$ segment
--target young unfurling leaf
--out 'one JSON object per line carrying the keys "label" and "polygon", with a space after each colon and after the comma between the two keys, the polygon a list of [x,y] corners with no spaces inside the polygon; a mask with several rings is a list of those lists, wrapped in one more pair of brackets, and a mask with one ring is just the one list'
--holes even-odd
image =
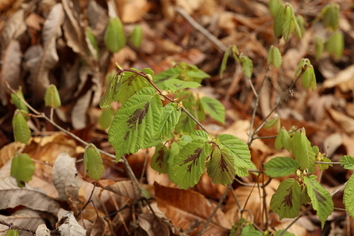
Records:
{"label": "young unfurling leaf", "polygon": [[249,57],[242,55],[239,57],[242,67],[242,68],[244,75],[248,77],[249,78],[251,78],[253,71],[253,64],[252,60]]}
{"label": "young unfurling leaf", "polygon": [[11,97],[12,102],[16,107],[17,109],[25,111],[27,113],[29,112],[27,107],[22,101],[20,98],[24,99],[24,96],[22,92],[22,87],[20,86],[18,90],[17,89],[16,94],[13,94],[12,92]]}
{"label": "young unfurling leaf", "polygon": [[14,114],[14,116],[12,120],[13,131],[14,133],[14,138],[16,142],[20,142],[26,144],[27,144],[31,136],[31,132],[29,127],[21,111],[17,109]]}
{"label": "young unfurling leaf", "polygon": [[23,187],[26,185],[23,185],[31,180],[34,173],[34,164],[29,155],[24,153],[25,154],[20,154],[15,156],[12,160],[11,167],[11,176],[13,176],[17,181],[19,187]]}
{"label": "young unfurling leaf", "polygon": [[273,46],[271,46],[271,47],[268,54],[267,63],[270,64],[271,64],[278,69],[279,69],[282,63],[282,57],[280,52],[278,48]]}
{"label": "young unfurling leaf", "polygon": [[95,145],[91,144],[90,144],[85,147],[84,158],[84,162],[85,174],[88,170],[88,174],[91,179],[96,180],[100,180],[104,172],[104,167],[102,159],[100,154],[98,150]]}
{"label": "young unfurling leaf", "polygon": [[60,106],[61,106],[61,102],[60,98],[59,93],[55,85],[51,84],[52,85],[49,85],[46,91],[44,101],[45,99],[45,106],[51,107],[52,108],[56,108]]}
{"label": "young unfurling leaf", "polygon": [[140,25],[136,25],[130,35],[129,40],[131,43],[135,48],[139,48],[142,42],[142,38],[143,34],[142,27]]}
{"label": "young unfurling leaf", "polygon": [[108,24],[105,34],[104,39],[105,44],[108,49],[112,52],[117,52],[125,46],[126,42],[126,38],[124,33],[123,26],[119,18],[117,17],[115,18],[110,18]]}

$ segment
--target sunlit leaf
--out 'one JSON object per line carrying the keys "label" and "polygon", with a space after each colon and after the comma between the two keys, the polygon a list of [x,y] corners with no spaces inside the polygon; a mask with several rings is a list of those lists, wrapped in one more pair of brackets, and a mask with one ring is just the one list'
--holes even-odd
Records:
{"label": "sunlit leaf", "polygon": [[206,158],[210,155],[211,151],[210,145],[203,140],[198,139],[192,141],[184,146],[180,151],[180,153],[173,157],[171,156],[169,157],[174,159],[171,165],[169,165],[168,172],[169,177],[171,181],[180,186],[180,188],[186,189],[193,186],[198,183],[202,174],[204,173],[206,165]]}
{"label": "sunlit leaf", "polygon": [[15,177],[19,187],[25,187],[24,183],[26,183],[30,181],[31,180],[34,173],[34,168],[35,170],[34,164],[29,155],[24,153],[25,154],[20,154],[15,156],[12,160],[11,167],[11,176]]}
{"label": "sunlit leaf", "polygon": [[179,67],[173,67],[158,74],[153,77],[153,82],[161,89],[166,90],[164,83],[166,81],[172,79],[181,79],[180,76],[182,72],[182,69]]}
{"label": "sunlit leaf", "polygon": [[282,3],[281,4],[281,0],[270,0],[268,1],[268,5],[271,15],[274,17],[276,17],[280,7]]}
{"label": "sunlit leaf", "polygon": [[344,168],[348,170],[354,170],[354,157],[353,157],[349,155],[345,155],[341,157],[340,162],[340,163],[343,167]]}
{"label": "sunlit leaf", "polygon": [[331,196],[329,192],[326,190],[324,188],[316,179],[317,177],[314,175],[312,175],[308,177],[306,176],[304,177],[304,181],[307,187],[307,191],[311,201],[313,207],[316,211],[316,213],[319,218],[320,219],[322,228],[324,227],[325,222],[329,215],[333,212],[334,208],[334,204]]}
{"label": "sunlit leaf", "polygon": [[117,160],[124,154],[135,153],[141,148],[147,148],[151,140],[156,134],[159,128],[160,120],[162,109],[162,103],[154,88],[143,88],[125,102],[123,106],[116,112],[115,117],[108,132],[109,136],[109,141],[115,149]]}
{"label": "sunlit leaf", "polygon": [[314,169],[315,165],[315,154],[312,149],[310,141],[307,138],[304,132],[296,131],[292,139],[292,151],[296,161],[297,161],[301,170],[302,170],[308,169],[310,174]]}
{"label": "sunlit leaf", "polygon": [[293,178],[283,180],[276,191],[273,195],[271,200],[270,205],[271,210],[278,214],[280,219],[285,218],[294,218],[299,214],[301,206],[300,193],[301,189],[300,188],[300,184]]}
{"label": "sunlit leaf", "polygon": [[199,99],[205,111],[209,114],[211,118],[216,119],[214,120],[221,122],[223,125],[225,122],[225,108],[219,100],[208,97],[203,97]]}
{"label": "sunlit leaf", "polygon": [[249,78],[251,78],[253,71],[253,63],[251,59],[248,57],[243,55],[241,56],[240,57],[240,61],[242,65],[242,68],[244,75],[248,77]]}
{"label": "sunlit leaf", "polygon": [[20,142],[26,144],[27,144],[29,140],[31,137],[31,132],[29,127],[21,111],[17,109],[14,114],[12,121],[13,130],[14,134],[14,138],[16,142]]}
{"label": "sunlit leaf", "polygon": [[272,65],[277,68],[281,68],[280,67],[282,63],[282,57],[280,52],[278,48],[273,46],[271,46],[271,47],[268,54],[267,63]]}
{"label": "sunlit leaf", "polygon": [[264,167],[265,169],[265,174],[273,178],[278,177],[282,177],[291,174],[295,173],[296,171],[299,167],[298,163],[293,159],[289,157],[274,157],[266,163]]}
{"label": "sunlit leaf", "polygon": [[[190,134],[190,133],[194,132],[195,128],[196,128],[196,124],[194,120],[188,115],[186,113],[182,112],[180,116],[179,120],[175,127],[175,131],[178,133]],[[189,111],[194,117],[194,114],[189,110]]]}
{"label": "sunlit leaf", "polygon": [[112,121],[115,113],[113,109],[109,108],[105,108],[107,109],[104,109],[99,118],[98,121],[102,129],[104,129],[104,130],[110,127]]}
{"label": "sunlit leaf", "polygon": [[181,111],[177,106],[177,105],[173,103],[170,103],[163,107],[161,118],[160,121],[159,129],[156,135],[157,138],[171,137],[171,136],[176,125],[181,115]]}
{"label": "sunlit leaf", "polygon": [[105,93],[100,103],[100,107],[103,108],[107,108],[111,107],[112,102],[116,100],[115,98],[117,95],[120,89],[122,82],[122,76],[115,73],[113,75],[111,74],[108,75],[108,85]]}
{"label": "sunlit leaf", "polygon": [[309,65],[304,72],[302,76],[302,83],[303,87],[307,89],[311,87],[314,91],[316,88],[316,80],[315,73],[314,69],[312,65]]}
{"label": "sunlit leaf", "polygon": [[156,146],[155,152],[152,158],[151,165],[152,168],[160,173],[168,173],[168,163],[169,151],[164,144],[160,143],[160,144]]}
{"label": "sunlit leaf", "polygon": [[85,147],[84,158],[84,164],[85,172],[88,171],[88,174],[91,179],[96,180],[100,180],[104,172],[104,167],[102,159],[100,154],[98,150],[95,145],[91,144],[90,144]]}
{"label": "sunlit leaf", "polygon": [[107,48],[112,52],[117,52],[125,46],[126,42],[126,38],[124,33],[123,26],[119,18],[115,17],[116,18],[110,18],[106,30],[104,38],[104,41]]}
{"label": "sunlit leaf", "polygon": [[20,99],[21,97],[24,101],[24,96],[22,92],[22,87],[20,86],[18,90],[17,89],[16,94],[12,93],[11,94],[11,98],[12,102],[16,107],[17,109],[25,111],[27,113],[29,112],[27,107],[24,102]]}
{"label": "sunlit leaf", "polygon": [[182,90],[188,88],[196,88],[202,86],[198,83],[193,81],[184,81],[176,79],[169,79],[165,81],[164,80],[165,90],[169,90],[173,93],[178,92],[176,91]]}
{"label": "sunlit leaf", "polygon": [[296,21],[293,10],[292,5],[288,3],[285,4],[283,23],[282,30],[282,34],[284,38],[285,41],[288,41],[290,34],[295,28],[295,23]]}
{"label": "sunlit leaf", "polygon": [[5,236],[19,236],[19,234],[17,230],[13,229],[9,229],[6,233]]}
{"label": "sunlit leaf", "polygon": [[275,141],[275,148],[278,150],[284,147],[286,150],[290,151],[291,147],[291,139],[289,134],[287,130],[283,127],[282,127],[279,132],[277,137]]}
{"label": "sunlit leaf", "polygon": [[241,236],[261,236],[264,234],[260,231],[256,230],[254,226],[251,224],[246,224],[248,225],[244,226],[240,235]]}

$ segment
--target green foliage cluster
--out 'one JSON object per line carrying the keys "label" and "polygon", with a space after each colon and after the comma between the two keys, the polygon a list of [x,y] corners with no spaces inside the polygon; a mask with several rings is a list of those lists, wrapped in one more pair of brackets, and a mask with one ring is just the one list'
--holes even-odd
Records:
{"label": "green foliage cluster", "polygon": [[[217,99],[197,96],[192,89],[201,86],[201,82],[209,76],[195,66],[180,62],[172,68],[156,75],[148,68],[142,70],[118,68],[118,73],[109,76],[108,86],[100,105],[105,109],[98,121],[103,129],[108,129],[109,141],[115,150],[117,162],[123,156],[135,153],[140,149],[155,147],[155,152],[152,158],[151,167],[160,173],[167,173],[171,181],[186,189],[198,183],[203,173],[207,172],[214,183],[231,184],[236,175],[241,177],[249,175],[249,171],[256,168],[252,162],[248,145],[237,137],[229,134],[220,134],[215,137],[209,134],[201,124],[208,116],[218,122],[225,124],[225,108]],[[322,171],[333,165],[308,139],[304,128],[287,130],[281,126],[280,118],[276,117],[265,122],[265,128],[276,126],[278,133],[275,143],[275,149],[287,149],[292,155],[287,157],[275,157],[264,164],[264,173],[272,178],[290,176],[279,185],[276,193],[272,196],[270,208],[282,218],[293,218],[299,215],[302,205],[311,206],[316,212],[323,227],[327,218],[334,209],[331,193],[324,189],[313,174],[317,165]],[[283,38],[286,42],[293,33],[300,38],[304,35],[305,25],[302,16],[296,16],[291,5],[280,0],[269,0],[269,9],[274,18],[274,34],[278,39]],[[322,20],[323,26],[333,32],[326,42],[320,38],[316,39],[316,55],[319,60],[324,48],[337,59],[341,57],[344,46],[342,33],[338,29],[339,4],[329,4],[321,12],[316,21]],[[30,141],[31,133],[26,121],[30,116],[21,88],[11,95],[13,104],[17,107],[13,119],[15,141],[26,143]],[[34,172],[33,162],[27,154],[18,153],[12,160],[11,175],[17,179],[18,185],[22,186],[31,179]],[[110,18],[105,35],[105,43],[110,52],[117,52],[127,43],[120,18]],[[86,144],[84,158],[85,171],[92,180],[99,180],[105,171],[99,150],[92,144]],[[240,64],[246,77],[251,78],[253,73],[253,63],[251,59],[239,51],[236,46],[230,46],[225,52],[220,69],[221,78],[230,54]],[[314,70],[309,59],[303,58],[299,63],[295,76],[302,84],[304,88],[316,90],[316,79]],[[241,218],[233,227],[230,234],[247,235],[265,235]],[[350,176],[344,190],[344,204],[350,215],[354,217],[354,203],[350,200],[354,192],[354,177]],[[50,85],[45,95],[45,104],[53,110],[62,104],[56,87]],[[277,46],[271,46],[268,53],[267,64],[279,69],[282,64],[281,53]],[[130,43],[135,47],[139,47],[142,39],[142,29],[136,26],[129,37]],[[347,155],[341,158],[340,163],[344,169],[354,170],[354,158]],[[93,47],[98,47],[95,39],[89,29],[86,30]],[[116,112],[110,106],[115,102],[119,102],[121,106]],[[273,235],[293,235],[284,231],[278,231]]]}

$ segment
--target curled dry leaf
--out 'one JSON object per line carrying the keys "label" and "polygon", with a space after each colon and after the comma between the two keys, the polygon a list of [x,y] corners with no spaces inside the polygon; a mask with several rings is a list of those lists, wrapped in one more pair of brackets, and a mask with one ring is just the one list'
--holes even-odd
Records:
{"label": "curled dry leaf", "polygon": [[94,223],[93,222],[92,230],[90,234],[90,236],[101,236],[105,235],[106,228],[108,229],[108,227],[106,227],[106,222],[105,221],[102,217],[97,214],[97,217]]}
{"label": "curled dry leaf", "polygon": [[334,78],[326,80],[323,84],[323,87],[326,88],[332,88],[338,86],[340,90],[344,93],[346,92],[353,91],[354,89],[354,65],[352,65],[339,72]]}
{"label": "curled dry leaf", "polygon": [[342,129],[344,131],[349,134],[353,135],[354,133],[354,119],[348,116],[343,113],[331,108],[326,109],[329,113],[331,117]]}
{"label": "curled dry leaf", "polygon": [[50,231],[45,224],[41,224],[37,227],[36,232],[36,236],[50,236]]}
{"label": "curled dry leaf", "polygon": [[53,166],[53,182],[59,193],[58,200],[68,200],[72,203],[78,201],[78,197],[79,191],[81,184],[81,182],[77,175],[78,175],[77,170],[75,164],[75,159],[71,157],[66,153],[62,153],[58,155],[58,156]]}
{"label": "curled dry leaf", "polygon": [[[165,187],[156,183],[154,184],[157,203],[160,210],[164,212],[167,217],[172,221],[173,225],[189,232],[189,235],[196,235],[201,229],[214,210],[216,206],[208,201],[203,195],[194,191]],[[217,212],[206,230],[210,235],[226,235],[231,226],[229,222],[222,211],[219,208]]]}
{"label": "curled dry leaf", "polygon": [[58,213],[58,219],[59,219],[57,227],[61,234],[62,235],[67,235],[69,236],[73,235],[78,236],[86,236],[86,231],[77,221],[74,216],[73,212],[70,212],[63,209],[60,209]]}
{"label": "curled dry leaf", "polygon": [[15,154],[19,149],[24,147],[26,145],[18,142],[14,142],[5,146],[0,149],[0,168],[4,166]]}
{"label": "curled dry leaf", "polygon": [[140,197],[140,195],[138,191],[133,184],[131,180],[126,180],[124,181],[120,181],[115,183],[111,185],[106,186],[104,189],[115,193],[119,195],[133,199],[139,199]]}
{"label": "curled dry leaf", "polygon": [[149,236],[161,235],[168,236],[170,235],[170,232],[168,226],[165,224],[166,223],[152,213],[144,213],[139,215],[138,216],[138,222],[140,226],[147,234]]}
{"label": "curled dry leaf", "polygon": [[43,40],[44,44],[43,47],[39,45],[32,46],[24,53],[25,61],[26,70],[27,68],[30,72],[30,79],[32,87],[35,92],[32,97],[34,102],[38,102],[42,100],[44,96],[46,88],[49,86],[49,71],[55,66],[59,59],[56,49],[56,39],[61,36],[61,26],[63,22],[64,16],[64,12],[62,6],[62,4],[58,3],[51,10],[44,24],[43,31]]}
{"label": "curled dry leaf", "polygon": [[[41,212],[32,210],[27,208],[23,208],[14,212],[12,215],[8,216],[0,215],[0,220],[4,221],[8,223],[12,223],[14,225],[18,226],[35,231],[39,225],[45,224],[45,220],[41,216]],[[3,232],[9,229],[8,226],[7,226],[0,224],[0,232]],[[20,235],[29,235],[29,233],[24,231],[19,231]]]}
{"label": "curled dry leaf", "polygon": [[53,214],[57,214],[58,210],[59,210],[59,206],[56,201],[50,198],[45,194],[36,189],[33,188],[27,184],[22,188],[18,187],[16,180],[12,177],[8,177],[0,181],[0,209],[14,208],[21,205],[29,208],[35,210],[52,213]]}

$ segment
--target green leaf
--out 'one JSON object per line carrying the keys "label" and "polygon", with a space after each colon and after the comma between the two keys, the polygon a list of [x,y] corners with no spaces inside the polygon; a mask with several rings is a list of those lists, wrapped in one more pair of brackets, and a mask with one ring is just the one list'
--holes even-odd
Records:
{"label": "green leaf", "polygon": [[305,32],[305,22],[304,18],[300,15],[296,17],[294,21],[295,27],[295,33],[297,37],[302,38],[304,36]]}
{"label": "green leaf", "polygon": [[249,78],[251,78],[253,71],[253,64],[252,60],[248,57],[243,55],[240,56],[240,60],[242,67],[242,68],[244,75],[248,77]]}
{"label": "green leaf", "polygon": [[286,150],[290,151],[291,147],[291,139],[289,134],[287,130],[283,127],[282,127],[279,132],[277,137],[275,141],[275,149],[279,150],[280,149],[284,147]]}
{"label": "green leaf", "polygon": [[135,73],[133,72],[127,71],[122,74],[119,88],[120,89],[115,91],[118,92],[114,98],[114,100],[119,101],[122,105],[132,96],[142,89],[142,88],[151,87],[149,83],[146,78]]}
{"label": "green leaf", "polygon": [[251,158],[250,151],[246,143],[245,143],[240,139],[232,135],[228,134],[221,134],[216,137],[216,138],[219,142],[225,146],[225,148],[229,149],[233,157],[235,166],[236,174],[240,176],[247,176],[248,174],[248,170],[246,169],[256,169],[255,165],[252,162],[250,158]]}
{"label": "green leaf", "polygon": [[24,96],[22,92],[22,88],[20,85],[19,88],[16,92],[16,93],[17,94],[11,93],[11,98],[12,102],[16,107],[17,109],[25,111],[27,114],[29,111],[28,109],[24,102],[20,99],[21,97],[24,101]]}
{"label": "green leaf", "polygon": [[31,132],[29,127],[21,111],[17,109],[14,114],[14,116],[12,120],[13,131],[14,133],[14,138],[16,142],[20,142],[26,144],[27,144],[29,140],[31,137]]}
{"label": "green leaf", "polygon": [[126,42],[126,38],[124,33],[123,26],[119,18],[115,17],[116,18],[110,18],[106,30],[104,38],[104,41],[107,48],[112,52],[117,52],[125,46]]}
{"label": "green leaf", "polygon": [[346,211],[353,217],[354,217],[354,203],[353,199],[354,191],[354,175],[351,175],[347,182],[345,187],[344,189],[344,193],[343,200],[345,207]]}
{"label": "green leaf", "polygon": [[[189,134],[195,131],[196,127],[196,124],[194,120],[189,116],[186,113],[182,112],[180,116],[179,120],[177,123],[175,127],[175,132],[179,133],[188,134]],[[194,113],[189,110],[189,111],[194,117]]]}
{"label": "green leaf", "polygon": [[275,126],[278,127],[276,126],[280,125],[280,120],[278,116],[272,119],[268,119],[265,123],[264,128],[267,129],[271,128]]}
{"label": "green leaf", "polygon": [[167,174],[168,172],[168,163],[169,151],[164,144],[160,143],[160,144],[156,146],[156,149],[154,154],[152,158],[151,167],[155,170],[159,172],[160,174],[163,173]]}
{"label": "green leaf", "polygon": [[85,174],[87,170],[90,178],[97,181],[100,180],[104,172],[104,167],[102,159],[100,154],[98,150],[94,144],[89,144],[85,147],[84,158],[84,162]]}
{"label": "green leaf", "polygon": [[273,26],[274,34],[276,37],[280,39],[283,35],[283,29],[284,17],[285,9],[284,5],[281,4],[278,8],[278,10],[276,14]]}
{"label": "green leaf", "polygon": [[202,104],[200,100],[201,99],[197,99],[196,104],[196,111],[197,117],[196,115],[197,120],[201,122],[205,120],[206,118],[206,114]]}
{"label": "green leaf", "polygon": [[312,87],[313,90],[316,90],[316,79],[314,69],[312,65],[308,65],[302,76],[302,83],[303,87],[307,89],[311,87]]}
{"label": "green leaf", "polygon": [[176,79],[169,79],[165,81],[164,80],[164,85],[165,85],[164,89],[166,90],[170,90],[172,93],[176,93],[177,91],[182,90],[188,88],[196,88],[202,86],[198,83],[193,81],[184,81]]}
{"label": "green leaf", "polygon": [[302,72],[306,69],[308,65],[312,65],[311,64],[310,60],[306,58],[302,58],[299,63],[298,66],[295,76],[297,77],[300,76]]}
{"label": "green leaf", "polygon": [[115,98],[119,91],[122,83],[122,76],[121,74],[119,75],[115,73],[113,75],[111,74],[107,75],[108,83],[107,89],[104,95],[100,104],[101,109],[102,108],[106,108],[111,107],[112,102],[116,100]]}
{"label": "green leaf", "polygon": [[173,164],[169,165],[168,172],[169,177],[171,181],[180,186],[181,188],[186,189],[193,186],[198,183],[202,174],[204,173],[206,165],[206,158],[210,155],[211,151],[210,145],[203,140],[197,139],[187,144],[181,149],[179,154],[174,157]]}
{"label": "green leaf", "polygon": [[142,27],[140,25],[136,25],[130,35],[129,40],[131,43],[135,48],[139,48],[142,42],[143,34]]}
{"label": "green leaf", "polygon": [[278,235],[287,236],[294,236],[296,235],[287,231],[283,233],[284,230],[278,230],[275,232],[275,236],[280,236]]}
{"label": "green leaf", "polygon": [[354,157],[353,157],[349,155],[344,155],[346,156],[342,156],[340,160],[340,165],[344,166],[342,167],[348,170],[354,170]]}
{"label": "green leaf", "polygon": [[110,108],[105,108],[107,109],[104,109],[99,118],[98,121],[102,129],[107,130],[105,129],[109,128],[114,117],[115,112],[114,111],[114,110]]}
{"label": "green leaf", "polygon": [[344,39],[343,35],[341,31],[336,31],[331,35],[326,44],[326,50],[330,53],[334,55],[336,60],[339,60],[342,56],[342,55],[344,48]]}
{"label": "green leaf", "polygon": [[5,236],[19,236],[19,235],[18,231],[13,229],[10,229],[6,232]]}
{"label": "green leaf", "polygon": [[221,122],[223,125],[225,122],[225,108],[219,100],[213,98],[207,97],[203,97],[199,99],[205,111],[209,114],[211,118],[216,119],[214,120]]}
{"label": "green leaf", "polygon": [[181,79],[180,76],[182,72],[182,69],[179,67],[173,67],[154,76],[153,82],[161,89],[164,90],[166,90],[164,83],[166,81],[170,79]]}
{"label": "green leaf", "polygon": [[298,163],[293,159],[289,157],[274,157],[266,163],[264,167],[265,169],[265,174],[273,178],[278,177],[282,177],[291,174],[295,173],[296,171],[299,167]]}
{"label": "green leaf", "polygon": [[234,180],[235,170],[233,157],[230,151],[230,150],[223,146],[220,149],[216,146],[214,146],[211,157],[208,163],[207,172],[208,174],[211,178],[213,183],[217,184],[217,183],[225,185],[227,184],[231,184]]}
{"label": "green leaf", "polygon": [[316,60],[319,60],[321,58],[323,51],[324,46],[324,42],[322,38],[318,38],[317,36],[315,45],[316,51]]}
{"label": "green leaf", "polygon": [[271,210],[278,214],[280,219],[285,218],[294,218],[299,214],[301,206],[300,195],[301,190],[300,185],[295,179],[290,178],[281,182],[277,190],[273,195],[271,200],[270,205]]}
{"label": "green leaf", "polygon": [[281,4],[281,0],[269,0],[268,5],[270,12],[273,17],[276,17],[280,7],[281,7],[282,3]]}
{"label": "green leaf", "polygon": [[210,78],[210,75],[199,69],[198,67],[194,65],[188,64],[182,62],[182,63],[179,64],[180,67],[182,67],[182,75],[183,80],[196,82],[200,84],[204,78]]}
{"label": "green leaf", "polygon": [[246,224],[248,225],[244,226],[240,235],[241,236],[261,236],[264,234],[260,231],[256,230],[252,224]]}
{"label": "green leaf", "polygon": [[116,113],[108,133],[110,142],[116,151],[117,162],[122,155],[136,152],[141,148],[147,148],[152,138],[155,136],[159,129],[160,120],[162,109],[162,104],[159,95],[155,94],[155,88],[143,88],[129,99]]}
{"label": "green leaf", "polygon": [[177,106],[177,105],[173,103],[170,103],[163,107],[163,108],[159,126],[159,129],[156,135],[157,138],[166,137],[171,137],[171,136],[176,125],[181,115],[181,111]]}
{"label": "green leaf", "polygon": [[301,170],[303,170],[308,169],[310,174],[314,170],[315,164],[315,156],[316,154],[314,153],[309,140],[307,138],[303,129],[302,132],[298,131],[295,132],[293,137],[292,140],[292,151],[296,161],[297,161]]}
{"label": "green leaf", "polygon": [[[331,164],[318,164],[320,168],[321,171],[325,170],[329,168],[329,166],[334,166]],[[331,162],[331,160],[327,158],[323,158],[322,161],[325,162]]]}
{"label": "green leaf", "polygon": [[31,180],[34,173],[34,164],[29,155],[27,154],[20,154],[15,156],[12,160],[11,167],[11,176],[15,177],[19,187],[24,187],[26,182],[27,183]]}
{"label": "green leaf", "polygon": [[316,211],[319,218],[320,219],[322,228],[324,227],[324,224],[327,218],[333,211],[334,210],[334,206],[330,193],[324,189],[322,185],[316,180],[316,176],[312,175],[308,177],[306,176],[304,177],[304,181],[307,187],[307,191],[311,201],[313,207]]}
{"label": "green leaf", "polygon": [[321,14],[322,21],[324,26],[334,31],[338,29],[339,23],[339,5],[336,3],[332,3],[330,4],[329,4],[322,9]]}
{"label": "green leaf", "polygon": [[292,5],[288,3],[286,3],[284,7],[284,16],[282,30],[282,34],[284,38],[285,41],[287,42],[291,32],[295,29],[295,21],[296,21],[293,10]]}
{"label": "green leaf", "polygon": [[229,47],[225,52],[223,56],[222,63],[221,63],[219,75],[221,79],[223,76],[223,72],[225,71],[229,55]]}
{"label": "green leaf", "polygon": [[271,46],[271,47],[268,54],[267,63],[270,64],[271,64],[278,69],[279,69],[282,63],[282,57],[280,52],[278,48],[278,47]]}
{"label": "green leaf", "polygon": [[46,90],[45,97],[44,96],[45,106],[47,106],[52,108],[56,108],[60,106],[61,106],[61,102],[60,98],[59,93],[55,85],[51,84],[51,86],[50,84]]}
{"label": "green leaf", "polygon": [[99,59],[98,50],[99,50],[98,46],[97,41],[90,27],[86,27],[86,32],[85,32],[89,42],[88,41],[89,49],[89,55],[93,57],[94,57],[95,60],[97,60]]}

